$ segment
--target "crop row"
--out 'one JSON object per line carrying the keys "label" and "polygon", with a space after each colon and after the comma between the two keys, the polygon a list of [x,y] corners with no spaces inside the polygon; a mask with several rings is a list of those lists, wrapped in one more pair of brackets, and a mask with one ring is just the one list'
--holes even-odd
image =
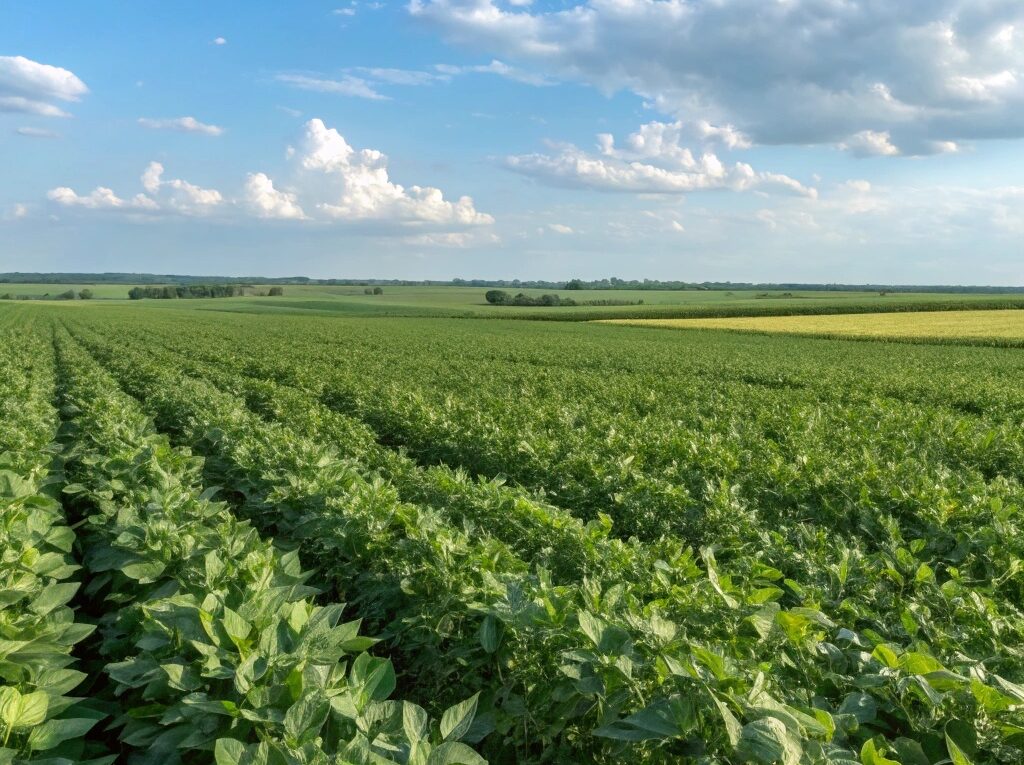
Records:
{"label": "crop row", "polygon": [[[660,563],[642,584],[632,579],[547,583],[511,553],[478,531],[475,542],[394,496],[368,509],[361,493],[365,467],[348,462],[337,470],[331,450],[298,436],[286,423],[300,407],[281,408],[282,424],[267,424],[246,411],[241,401],[177,372],[175,355],[135,350],[111,337],[78,333],[176,436],[208,453],[252,514],[287,539],[295,539],[336,588],[360,591],[354,602],[387,627],[395,650],[414,661],[402,667],[420,683],[456,668],[460,681],[485,689],[482,699],[503,739],[497,753],[531,740],[550,743],[541,754],[602,751],[583,735],[596,718],[603,737],[666,742],[679,754],[703,751],[741,762],[755,743],[836,759],[854,744],[861,754],[893,748],[909,762],[927,762],[962,745],[993,761],[1013,761],[1019,690],[1020,658],[1011,646],[1021,633],[1021,616],[1013,607],[1013,570],[1001,565],[1020,551],[998,552],[997,536],[1020,540],[1015,508],[991,503],[968,535],[963,528],[940,528],[930,539],[903,538],[900,527],[882,515],[875,522],[888,532],[866,552],[808,526],[794,523],[788,536],[764,530],[754,544],[729,552],[729,563],[716,567],[712,550],[704,551],[702,566],[683,555]],[[473,565],[490,548],[486,574],[474,580]],[[991,574],[986,584],[977,585],[957,567]],[[554,727],[517,733],[522,718]],[[805,574],[796,582],[782,572],[792,560]],[[554,707],[551,693],[564,693],[568,706]],[[963,730],[952,722],[958,718],[974,722]],[[499,680],[505,695],[492,691]]]}
{"label": "crop row", "polygon": [[[669,385],[649,374],[585,375],[578,369],[547,368],[532,381],[528,364],[458,363],[458,374],[440,379],[417,360],[406,361],[394,352],[372,359],[360,347],[336,349],[298,334],[282,338],[215,332],[177,336],[150,328],[146,343],[163,342],[178,354],[298,387],[338,411],[366,420],[385,443],[403,446],[421,462],[464,467],[470,474],[502,475],[589,520],[607,513],[619,534],[653,539],[666,531],[697,543],[749,537],[763,526],[807,522],[868,540],[888,533],[876,519],[893,516],[908,535],[923,536],[932,531],[934,510],[969,520],[995,500],[1009,506],[1024,501],[1020,480],[1024,467],[1024,444],[1014,423],[994,423],[940,407],[893,402],[883,398],[848,401],[786,386],[776,389],[724,376],[712,386],[704,375],[675,377]],[[427,353],[447,357],[438,347]],[[441,365],[447,375],[455,362]]]}
{"label": "crop row", "polygon": [[58,498],[62,479],[60,457],[54,445],[58,422],[51,400],[54,388],[53,353],[44,331],[37,334],[23,317],[12,317],[0,331],[0,445],[0,763],[45,761],[54,765],[76,762],[103,765],[114,760],[99,747],[85,743],[83,736],[105,716],[100,709],[72,693],[87,679],[71,652],[92,633],[94,627],[77,619],[69,604],[81,585],[73,579],[80,569],[73,554],[75,535],[68,525]]}
{"label": "crop row", "polygon": [[386,700],[396,686],[391,662],[365,653],[376,641],[359,635],[359,622],[341,622],[343,604],[314,605],[315,594],[295,552],[282,553],[246,522],[238,520],[201,485],[201,461],[154,432],[148,418],[62,330],[57,337],[60,392],[67,421],[61,432],[67,445],[67,485],[64,490],[82,520],[79,531],[88,578],[84,608],[96,615],[100,637],[95,649],[105,664],[108,697],[116,700],[115,728],[124,747],[141,753],[140,762],[295,763],[482,763],[481,758],[459,740],[472,722],[475,699],[447,711],[438,730],[419,706]]}

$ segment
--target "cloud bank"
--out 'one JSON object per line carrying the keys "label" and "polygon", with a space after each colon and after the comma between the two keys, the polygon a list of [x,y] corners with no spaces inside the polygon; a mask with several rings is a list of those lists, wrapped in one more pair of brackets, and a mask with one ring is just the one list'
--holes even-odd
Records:
{"label": "cloud bank", "polygon": [[1024,3],[1001,0],[907,0],[893,4],[866,0],[789,0],[780,3],[757,0],[589,0],[561,10],[504,6],[495,0],[411,0],[410,13],[456,43],[535,68],[552,77],[589,83],[608,92],[630,89],[667,114],[736,126],[758,144],[843,144],[856,154],[924,154],[948,150],[953,143],[990,138],[1024,137]]}

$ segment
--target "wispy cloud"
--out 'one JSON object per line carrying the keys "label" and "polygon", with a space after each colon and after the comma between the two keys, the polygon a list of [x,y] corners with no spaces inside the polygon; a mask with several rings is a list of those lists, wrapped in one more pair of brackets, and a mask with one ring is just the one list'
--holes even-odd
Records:
{"label": "wispy cloud", "polygon": [[148,129],[163,130],[170,130],[180,132],[197,133],[212,136],[220,136],[225,132],[223,127],[201,122],[190,116],[160,119],[148,118],[139,118],[138,124]]}
{"label": "wispy cloud", "polygon": [[45,129],[32,127],[20,127],[15,130],[17,134],[28,137],[52,139],[60,138],[59,134],[53,131]]}
{"label": "wispy cloud", "polygon": [[472,74],[476,73],[489,74],[494,74],[513,81],[536,86],[549,86],[555,84],[552,80],[538,74],[511,66],[499,60],[495,59],[488,64],[478,65],[457,65],[439,64],[435,66],[436,70],[444,74],[451,75]]}
{"label": "wispy cloud", "polygon": [[277,74],[275,80],[295,88],[308,91],[336,94],[373,100],[388,100],[388,97],[376,91],[368,81],[362,78],[346,75],[336,79],[299,74]]}

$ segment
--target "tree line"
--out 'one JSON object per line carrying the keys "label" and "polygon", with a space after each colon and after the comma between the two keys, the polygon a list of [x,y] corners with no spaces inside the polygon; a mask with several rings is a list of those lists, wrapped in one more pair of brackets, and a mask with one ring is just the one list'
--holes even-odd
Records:
{"label": "tree line", "polygon": [[[130,300],[149,299],[181,299],[235,297],[252,294],[251,288],[244,285],[224,284],[202,285],[188,284],[190,285],[137,286],[130,289],[128,295]],[[283,286],[272,286],[264,293],[258,293],[269,296],[283,296]]]}

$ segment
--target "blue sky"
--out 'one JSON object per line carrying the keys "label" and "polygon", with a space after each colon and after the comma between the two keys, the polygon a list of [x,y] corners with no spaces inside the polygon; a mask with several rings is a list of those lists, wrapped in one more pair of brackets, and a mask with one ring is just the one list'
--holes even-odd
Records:
{"label": "blue sky", "polygon": [[125,271],[361,277],[651,278],[842,282],[1024,284],[1024,4],[1017,2],[818,0],[593,0],[583,3],[516,0],[417,0],[406,2],[94,3],[9,1],[0,6],[0,270]]}

